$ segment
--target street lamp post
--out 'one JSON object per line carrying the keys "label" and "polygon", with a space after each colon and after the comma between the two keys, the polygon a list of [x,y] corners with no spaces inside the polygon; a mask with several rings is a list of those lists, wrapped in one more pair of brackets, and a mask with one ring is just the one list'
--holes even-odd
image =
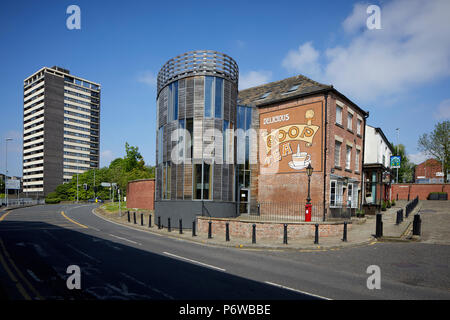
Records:
{"label": "street lamp post", "polygon": [[[397,134],[397,148],[396,152],[397,154],[395,155],[399,156],[399,132],[400,128],[396,128]],[[398,182],[398,172],[399,168],[397,166],[396,171],[396,182],[398,185],[399,180]]]}
{"label": "street lamp post", "polygon": [[307,169],[306,167],[306,171],[308,178],[308,189],[307,202],[305,208],[305,221],[311,221],[311,215],[312,209],[310,193],[310,181],[313,170],[313,168],[311,165],[311,163],[309,163]]}
{"label": "street lamp post", "polygon": [[8,151],[7,149],[8,141],[12,141],[14,139],[10,138],[5,138],[5,150],[6,148],[5,157],[6,157],[5,162],[5,197],[6,207],[8,207],[8,190],[7,185],[8,173],[7,162],[8,156],[7,158]]}

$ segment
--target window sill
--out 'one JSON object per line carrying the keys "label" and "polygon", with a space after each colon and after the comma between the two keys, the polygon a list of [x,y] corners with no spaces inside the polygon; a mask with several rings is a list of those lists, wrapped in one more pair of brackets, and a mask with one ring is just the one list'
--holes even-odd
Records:
{"label": "window sill", "polygon": [[334,168],[338,170],[342,170],[342,167],[338,166],[334,166]]}
{"label": "window sill", "polygon": [[347,172],[352,173],[352,170],[346,168],[344,171]]}
{"label": "window sill", "polygon": [[336,125],[337,126],[343,129],[344,129],[343,125],[339,124],[340,123],[335,123]]}
{"label": "window sill", "polygon": [[357,137],[362,138],[361,134],[357,134]]}
{"label": "window sill", "polygon": [[354,132],[350,129],[346,128],[348,129],[346,130],[352,134],[354,134]]}

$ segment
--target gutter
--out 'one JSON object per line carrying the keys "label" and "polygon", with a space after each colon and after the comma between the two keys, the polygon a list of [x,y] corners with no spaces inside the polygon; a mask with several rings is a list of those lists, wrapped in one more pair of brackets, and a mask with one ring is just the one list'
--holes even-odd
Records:
{"label": "gutter", "polygon": [[323,216],[323,221],[327,220],[326,219],[327,208],[326,207],[326,180],[327,174],[326,170],[327,152],[328,148],[327,147],[327,137],[328,117],[327,106],[328,96],[328,92],[326,92],[325,95],[325,133],[324,148],[323,152],[324,152],[324,173],[323,194],[323,211],[324,209]]}

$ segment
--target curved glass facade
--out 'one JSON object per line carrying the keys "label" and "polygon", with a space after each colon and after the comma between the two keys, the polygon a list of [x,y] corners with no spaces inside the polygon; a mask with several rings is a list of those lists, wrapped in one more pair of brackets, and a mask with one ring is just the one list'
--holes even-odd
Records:
{"label": "curved glass facade", "polygon": [[[236,120],[237,82],[237,73],[232,74],[219,68],[213,61],[206,59],[197,61],[196,70],[179,68],[177,72],[171,72],[169,66],[173,64],[173,58],[163,67],[158,75],[157,117],[156,172],[155,201],[163,205],[165,211],[170,210],[169,203],[181,202],[188,203],[207,201],[222,203],[235,201],[235,162],[234,132]],[[155,208],[158,214],[164,214],[162,207],[156,204]],[[227,57],[233,67],[237,72],[237,65],[231,58]],[[199,51],[197,55],[201,56],[206,52],[210,53],[214,51]],[[202,214],[192,209],[190,214]],[[216,57],[225,55],[215,52]],[[185,210],[189,211],[190,206],[186,205]]]}

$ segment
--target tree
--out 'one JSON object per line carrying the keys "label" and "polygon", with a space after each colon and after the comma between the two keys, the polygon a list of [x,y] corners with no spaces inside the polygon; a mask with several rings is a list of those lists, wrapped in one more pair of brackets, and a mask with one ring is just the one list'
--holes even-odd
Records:
{"label": "tree", "polygon": [[[391,142],[391,144],[393,147],[395,151],[395,155],[399,155],[401,158],[401,165],[399,169],[398,170],[398,182],[402,183],[413,182],[414,178],[414,169],[415,165],[409,161],[408,157],[406,155],[406,150],[404,145],[403,144],[395,145]],[[393,169],[393,175],[396,176],[396,170],[398,169]]]}
{"label": "tree", "polygon": [[419,137],[418,144],[418,149],[423,152],[427,155],[434,158],[443,164],[444,181],[447,181],[447,171],[449,167],[450,161],[450,144],[449,139],[450,125],[450,121],[446,120],[435,125],[435,129],[430,133],[426,133]]}
{"label": "tree", "polygon": [[138,152],[138,147],[130,146],[126,141],[125,146],[126,155],[124,159],[125,161],[125,170],[128,172],[138,167],[142,169],[143,169],[144,165],[145,164],[142,155]]}

